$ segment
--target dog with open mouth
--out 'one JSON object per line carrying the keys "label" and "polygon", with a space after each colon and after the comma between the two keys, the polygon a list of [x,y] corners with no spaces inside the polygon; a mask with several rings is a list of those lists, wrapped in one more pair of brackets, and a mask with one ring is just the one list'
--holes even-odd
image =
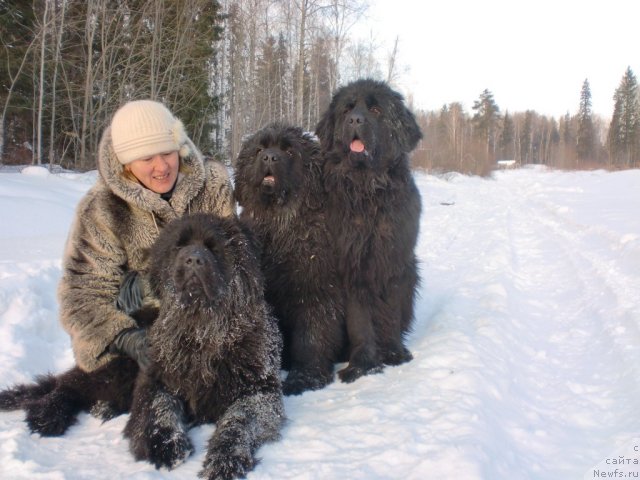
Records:
{"label": "dog with open mouth", "polygon": [[245,140],[235,165],[235,196],[242,209],[241,217],[250,224],[262,246],[261,264],[265,280],[265,296],[279,322],[284,339],[283,364],[288,373],[283,385],[284,393],[290,395],[321,388],[331,382],[334,376],[332,364],[346,358],[346,335],[343,307],[343,292],[338,288],[333,241],[329,234],[325,209],[326,198],[322,183],[322,169],[319,143],[313,136],[297,127],[280,123],[267,126]]}
{"label": "dog with open mouth", "polygon": [[414,251],[418,235],[421,206],[420,196],[411,174],[408,155],[417,145],[422,136],[419,126],[400,95],[383,82],[363,78],[337,90],[316,128],[324,156],[323,179],[327,200],[328,224],[336,250],[341,288],[345,296],[346,329],[348,333],[349,365],[338,373],[342,380],[349,382],[367,374],[381,371],[384,365],[397,365],[411,360],[412,356],[403,343],[414,318],[414,300],[419,279],[417,263]]}

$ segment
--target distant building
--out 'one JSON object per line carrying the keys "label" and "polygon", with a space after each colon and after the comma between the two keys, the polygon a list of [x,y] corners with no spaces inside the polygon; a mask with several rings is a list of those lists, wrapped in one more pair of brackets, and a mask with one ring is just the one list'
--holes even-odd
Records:
{"label": "distant building", "polygon": [[496,162],[499,168],[503,169],[507,169],[514,168],[516,165],[516,160],[499,160]]}

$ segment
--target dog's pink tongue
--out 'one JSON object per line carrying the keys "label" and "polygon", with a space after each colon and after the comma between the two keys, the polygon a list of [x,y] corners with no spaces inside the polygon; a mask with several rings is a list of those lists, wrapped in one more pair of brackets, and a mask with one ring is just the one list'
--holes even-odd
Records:
{"label": "dog's pink tongue", "polygon": [[275,179],[272,175],[268,175],[264,177],[263,182],[264,184],[268,184],[271,185],[275,184]]}
{"label": "dog's pink tongue", "polygon": [[351,143],[350,146],[350,150],[354,152],[360,153],[364,151],[365,147],[362,141],[358,139],[354,139]]}

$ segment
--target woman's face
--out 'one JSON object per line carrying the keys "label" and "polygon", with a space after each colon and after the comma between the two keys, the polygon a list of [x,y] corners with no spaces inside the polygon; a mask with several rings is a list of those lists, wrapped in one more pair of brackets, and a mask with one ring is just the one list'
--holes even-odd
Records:
{"label": "woman's face", "polygon": [[139,159],[131,162],[126,167],[145,187],[154,192],[160,194],[169,192],[173,187],[177,179],[179,167],[179,156],[176,150],[171,152],[157,154],[151,157]]}

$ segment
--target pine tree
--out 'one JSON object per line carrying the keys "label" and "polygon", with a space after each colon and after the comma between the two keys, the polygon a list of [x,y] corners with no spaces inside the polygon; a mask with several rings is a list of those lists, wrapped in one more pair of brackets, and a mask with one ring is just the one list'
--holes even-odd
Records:
{"label": "pine tree", "polygon": [[30,79],[35,67],[32,51],[33,33],[36,28],[36,20],[34,14],[34,9],[38,4],[19,0],[0,0],[0,47],[2,51],[0,66],[0,164],[12,157],[16,161],[31,161],[31,152],[24,148],[25,139],[30,139],[32,132],[31,124],[33,115],[32,107],[34,90]]}
{"label": "pine tree", "polygon": [[520,148],[520,164],[532,163],[533,161],[532,149],[533,111],[527,110],[525,113],[524,119],[520,133],[520,140],[519,144]]}
{"label": "pine tree", "polygon": [[501,153],[505,159],[511,159],[515,156],[514,145],[515,132],[513,119],[506,111],[502,123],[502,131],[500,137],[500,147]]}
{"label": "pine tree", "polygon": [[578,115],[578,127],[576,143],[576,148],[579,161],[592,160],[595,158],[595,151],[596,145],[595,130],[593,120],[590,85],[587,78],[585,79],[581,90],[580,99],[580,105]]}
{"label": "pine tree", "polygon": [[495,150],[495,145],[497,125],[500,118],[500,110],[493,97],[493,94],[486,88],[481,94],[479,100],[475,101],[472,109],[476,112],[473,117],[473,123],[476,135],[484,142],[486,142],[486,159],[489,160],[491,151]]}
{"label": "pine tree", "polygon": [[638,85],[637,80],[630,67],[628,67],[614,95],[614,109],[609,129],[608,142],[610,158],[613,163],[621,167],[631,167],[637,164],[640,159],[640,106],[638,98]]}

